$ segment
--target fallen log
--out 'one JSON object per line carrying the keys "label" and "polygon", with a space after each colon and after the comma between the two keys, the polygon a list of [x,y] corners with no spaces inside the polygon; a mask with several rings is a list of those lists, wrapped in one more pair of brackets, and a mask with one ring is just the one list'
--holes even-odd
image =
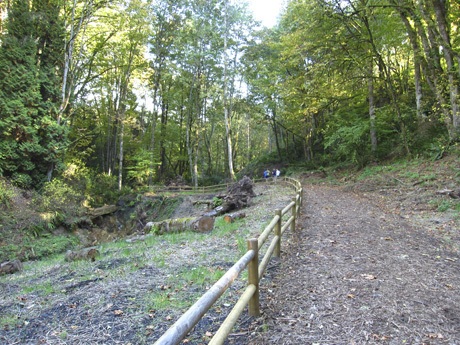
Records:
{"label": "fallen log", "polygon": [[210,217],[216,217],[220,215],[224,214],[233,210],[234,208],[235,210],[235,205],[230,203],[226,203],[222,205],[217,207],[210,211],[203,214],[203,216]]}
{"label": "fallen log", "polygon": [[150,222],[145,225],[144,231],[160,235],[162,234],[169,233],[181,232],[189,230],[197,232],[205,232],[213,230],[214,226],[215,219],[211,217],[205,216],[199,216],[201,217],[189,218],[170,219],[166,220],[157,222]]}
{"label": "fallen log", "polygon": [[246,214],[241,212],[239,213],[228,214],[224,216],[224,221],[228,223],[233,223],[235,220],[245,218],[246,216]]}
{"label": "fallen log", "polygon": [[140,241],[144,241],[148,238],[153,237],[153,234],[148,234],[144,235],[139,235],[131,237],[126,239],[126,242],[131,243],[139,242]]}
{"label": "fallen log", "polygon": [[453,190],[449,189],[445,189],[437,191],[437,194],[446,195],[450,195],[448,194],[453,193]]}
{"label": "fallen log", "polygon": [[87,247],[89,248],[84,248],[80,250],[74,251],[68,250],[65,256],[65,261],[89,260],[93,261],[97,260],[96,259],[100,254],[97,248],[95,247]]}
{"label": "fallen log", "polygon": [[115,205],[106,205],[98,208],[90,209],[88,212],[90,218],[93,219],[98,217],[116,212],[118,209],[119,208]]}
{"label": "fallen log", "polygon": [[12,260],[14,261],[9,261],[1,263],[0,266],[0,275],[8,274],[12,274],[19,271],[23,269],[22,262],[19,260]]}
{"label": "fallen log", "polygon": [[193,202],[193,205],[203,205],[203,204],[208,206],[209,207],[213,204],[213,200],[197,200]]}

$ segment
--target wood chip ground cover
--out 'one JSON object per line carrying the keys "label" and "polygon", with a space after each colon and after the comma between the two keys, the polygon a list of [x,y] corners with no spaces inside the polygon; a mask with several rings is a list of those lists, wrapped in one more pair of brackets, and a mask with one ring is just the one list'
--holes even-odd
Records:
{"label": "wood chip ground cover", "polygon": [[280,266],[271,283],[261,287],[263,317],[258,321],[259,325],[245,344],[259,345],[266,344],[441,344],[460,345],[460,293],[459,218],[438,218],[436,229],[431,225],[436,212],[432,212],[431,216],[414,211],[419,203],[409,204],[403,196],[407,191],[397,190],[398,198],[390,197],[378,189],[373,193],[345,191],[341,188],[323,186],[305,185],[306,192],[301,224],[285,245]]}

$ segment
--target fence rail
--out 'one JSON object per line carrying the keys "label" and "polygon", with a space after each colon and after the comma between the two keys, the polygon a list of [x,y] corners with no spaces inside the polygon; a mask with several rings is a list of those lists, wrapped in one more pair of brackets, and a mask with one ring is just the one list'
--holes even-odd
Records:
{"label": "fence rail", "polygon": [[[276,180],[288,184],[295,192],[295,196],[289,204],[281,210],[276,210],[273,218],[258,238],[252,238],[247,241],[248,249],[246,253],[192,306],[153,344],[158,345],[177,345],[185,338],[188,332],[200,321],[203,316],[232,284],[233,282],[246,267],[248,268],[248,284],[245,290],[209,343],[209,345],[219,345],[224,343],[246,306],[251,316],[260,316],[259,301],[259,283],[263,276],[272,256],[279,257],[280,253],[282,234],[290,227],[291,231],[295,230],[296,219],[300,213],[303,191],[300,182],[292,178],[284,177]],[[259,251],[273,232],[273,237],[261,261],[259,261]],[[291,211],[290,217],[283,223],[283,216],[289,213]]]}

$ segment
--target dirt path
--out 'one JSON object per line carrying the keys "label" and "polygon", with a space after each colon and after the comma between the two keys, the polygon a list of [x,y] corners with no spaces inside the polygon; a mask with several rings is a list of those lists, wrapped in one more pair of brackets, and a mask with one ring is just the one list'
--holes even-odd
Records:
{"label": "dirt path", "polygon": [[284,256],[273,280],[261,288],[263,317],[259,322],[258,330],[251,335],[250,344],[421,344],[460,344],[460,253],[452,251],[439,239],[423,227],[412,225],[410,221],[397,214],[385,205],[380,205],[377,198],[368,199],[337,188],[305,185],[306,192],[302,215],[297,234],[290,234],[290,239],[284,245]]}

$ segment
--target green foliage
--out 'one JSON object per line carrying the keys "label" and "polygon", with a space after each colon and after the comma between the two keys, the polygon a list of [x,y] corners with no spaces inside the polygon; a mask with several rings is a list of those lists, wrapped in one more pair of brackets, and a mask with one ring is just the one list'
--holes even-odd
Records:
{"label": "green foliage", "polygon": [[15,190],[4,180],[0,178],[0,208],[4,208],[8,209],[9,208],[12,201],[12,200],[16,194]]}
{"label": "green foliage", "polygon": [[63,181],[58,179],[55,179],[50,182],[45,183],[41,191],[41,210],[45,212],[48,211],[59,211],[65,213],[67,209],[72,208],[81,207],[84,200],[84,195],[79,191],[77,191]]}
{"label": "green foliage", "polygon": [[432,142],[429,149],[430,155],[433,161],[439,160],[443,158],[446,153],[448,149],[448,145],[446,143],[438,142]]}
{"label": "green foliage", "polygon": [[213,208],[217,207],[222,205],[223,201],[223,199],[222,198],[214,197],[213,196],[212,202]]}
{"label": "green foliage", "polygon": [[95,207],[116,202],[121,194],[118,190],[118,186],[117,177],[112,175],[104,174],[96,174],[94,173],[90,175],[89,187],[87,185],[87,193],[89,196],[90,204]]}
{"label": "green foliage", "polygon": [[28,228],[36,237],[53,229],[63,224],[66,228],[71,229],[78,224],[87,222],[86,213],[86,209],[84,205],[86,198],[84,194],[84,190],[76,190],[63,180],[55,179],[50,182],[45,183],[39,194],[35,195],[36,210],[40,212],[40,221]]}
{"label": "green foliage", "polygon": [[341,126],[331,133],[330,135],[326,136],[324,145],[325,149],[330,151],[334,161],[340,161],[355,164],[361,167],[365,165],[370,160],[370,150],[368,136],[369,138],[369,126],[368,122],[362,121],[358,121],[353,124],[346,126]]}
{"label": "green foliage", "polygon": [[67,163],[65,169],[63,169],[61,176],[63,185],[64,184],[78,194],[74,196],[77,200],[86,206],[97,207],[107,204],[113,204],[117,202],[120,196],[131,191],[127,188],[120,192],[118,189],[117,177],[115,176],[97,172],[87,167],[82,160],[74,159]]}
{"label": "green foliage", "polygon": [[16,244],[8,244],[0,246],[0,261],[3,262],[16,259],[20,256],[21,249],[20,245]]}
{"label": "green foliage", "polygon": [[49,232],[39,237],[29,236],[25,235],[20,243],[4,245],[0,246],[0,261],[2,262],[15,259],[19,259],[23,261],[43,259],[52,255],[62,253],[68,249],[73,247],[79,243],[78,237],[71,235],[51,235]]}
{"label": "green foliage", "polygon": [[[58,25],[59,7],[50,2],[33,2],[34,6],[29,6],[29,2],[16,0],[12,2],[8,12],[7,28],[1,40],[0,55],[0,134],[2,139],[0,143],[0,172],[5,176],[11,178],[12,182],[24,188],[41,186],[46,177],[60,161],[60,157],[66,144],[66,129],[57,122],[57,110],[59,106],[59,96],[60,76],[56,71],[57,61],[61,59],[64,42],[62,38],[64,27]],[[44,20],[48,20],[55,25],[50,25]]]}
{"label": "green foliage", "polygon": [[210,176],[205,175],[201,176],[199,180],[199,186],[213,186],[221,183],[227,178],[223,175],[218,174]]}
{"label": "green foliage", "polygon": [[160,163],[152,163],[152,155],[150,151],[144,150],[140,150],[140,152],[136,154],[131,157],[131,165],[126,168],[127,172],[127,177],[129,181],[136,185],[147,185],[149,181],[154,179],[154,168],[155,170]]}

